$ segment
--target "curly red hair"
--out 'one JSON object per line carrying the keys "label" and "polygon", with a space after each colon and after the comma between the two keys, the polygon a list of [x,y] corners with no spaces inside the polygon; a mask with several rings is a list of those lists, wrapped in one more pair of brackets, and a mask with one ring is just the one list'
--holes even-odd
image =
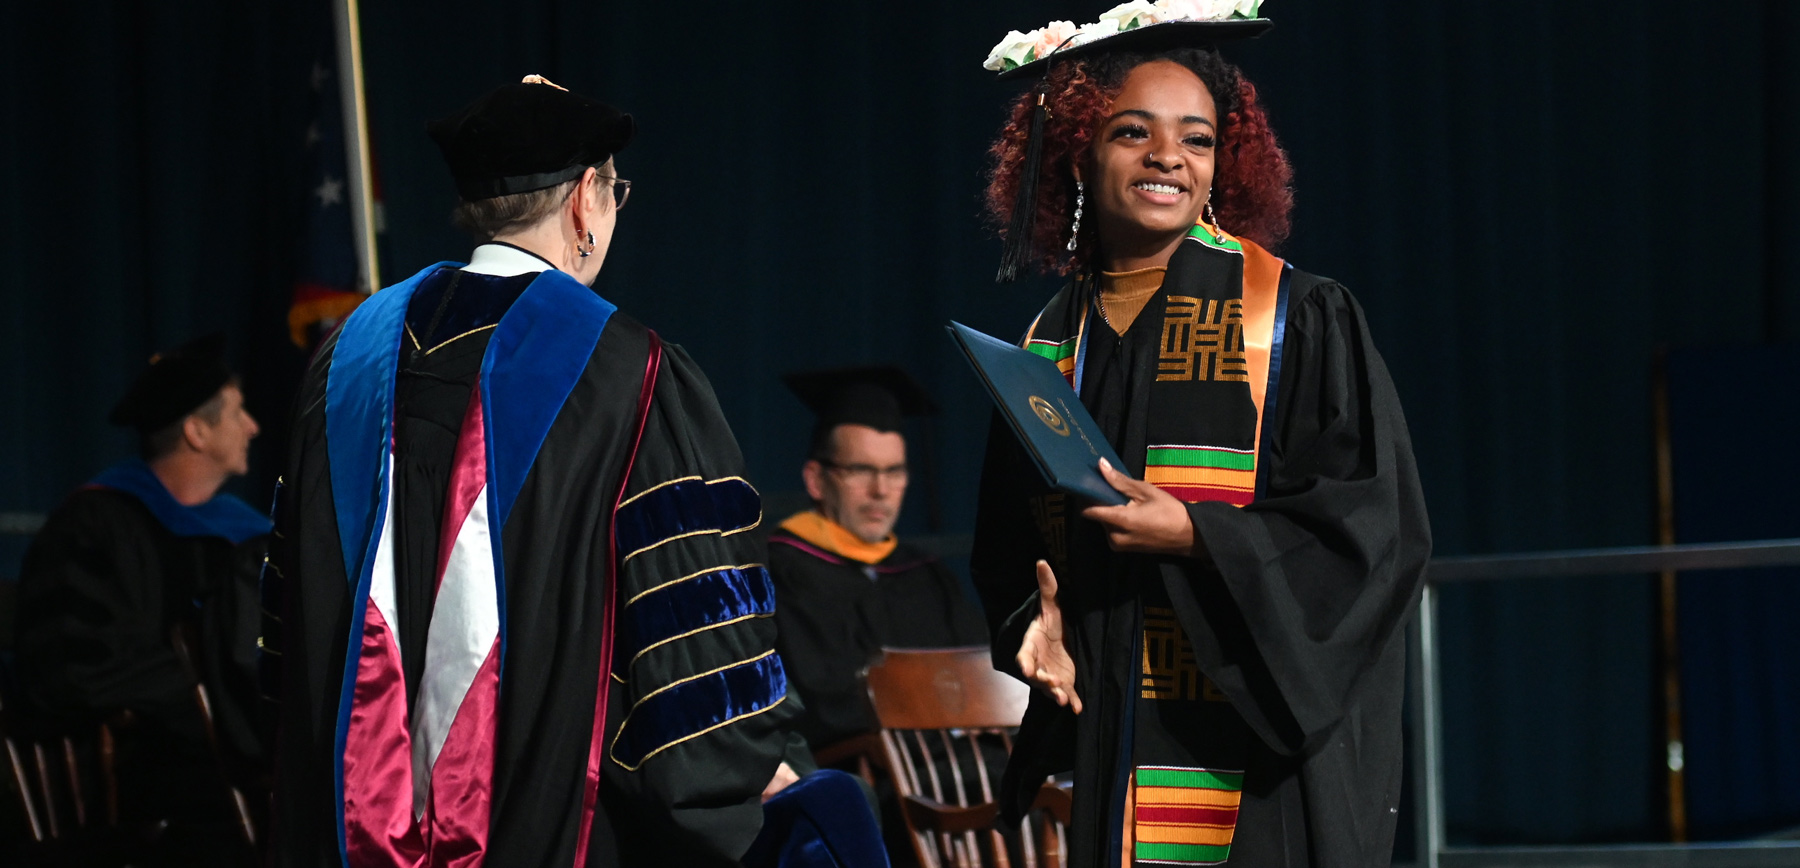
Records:
{"label": "curly red hair", "polygon": [[[1253,84],[1213,51],[1182,49],[1155,55],[1114,54],[1059,64],[1050,71],[1043,85],[1048,116],[1043,127],[1042,154],[1029,261],[1036,262],[1043,271],[1065,274],[1086,264],[1096,251],[1092,230],[1083,230],[1073,253],[1066,250],[1074,203],[1073,162],[1087,153],[1127,74],[1139,64],[1159,59],[1174,60],[1197,74],[1212,94],[1223,122],[1218,133],[1212,200],[1215,216],[1226,231],[1273,250],[1289,235],[1293,202],[1291,165],[1277,141]],[[989,216],[1003,236],[1013,220],[1037,90],[1031,90],[1019,97],[998,140],[989,149],[995,161],[986,194]]]}

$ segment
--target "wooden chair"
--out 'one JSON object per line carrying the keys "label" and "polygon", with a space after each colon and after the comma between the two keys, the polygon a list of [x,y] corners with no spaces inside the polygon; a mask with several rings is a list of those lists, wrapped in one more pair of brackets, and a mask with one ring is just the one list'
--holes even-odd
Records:
{"label": "wooden chair", "polygon": [[191,627],[184,623],[179,623],[170,630],[171,645],[194,684],[193,691],[194,699],[202,717],[206,739],[219,773],[219,779],[231,803],[238,826],[238,831],[253,849],[257,843],[255,824],[247,797],[241,788],[230,782],[225,772],[224,750],[217,733],[211,698],[200,672],[193,649],[198,644]]}
{"label": "wooden chair", "polygon": [[96,840],[110,836],[119,824],[114,728],[130,723],[128,715],[97,725],[91,747],[98,760],[101,803],[96,817],[87,786],[91,782],[83,757],[89,755],[72,735],[36,739],[20,732],[0,699],[0,741],[7,759],[6,778],[19,802],[25,829],[34,844],[44,845],[80,838]]}
{"label": "wooden chair", "polygon": [[[1000,808],[995,797],[1002,769],[989,767],[981,736],[997,739],[1008,755],[1028,702],[1029,687],[992,668],[988,647],[916,650],[890,649],[868,672],[869,693],[879,721],[882,748],[919,861],[924,868],[1013,868],[1006,840],[996,825]],[[1018,833],[1024,868],[1062,868],[1065,828],[1069,818],[1068,788],[1046,783]],[[988,843],[985,859],[980,841]]]}
{"label": "wooden chair", "polygon": [[[87,846],[95,853],[125,854],[154,837],[161,829],[120,829],[116,732],[129,734],[135,720],[127,709],[116,712],[90,732],[34,737],[21,733],[0,698],[0,744],[5,750],[9,788],[18,796],[25,827],[33,843],[50,847]],[[215,729],[210,695],[197,676],[192,650],[194,643],[191,632],[179,626],[171,631],[171,644],[194,681],[193,697],[204,722],[206,738],[220,770],[221,784],[233,807],[239,832],[253,848],[256,843],[256,830],[244,791],[224,780],[222,750]],[[97,780],[101,793],[97,812],[89,786]],[[92,775],[90,761],[98,765],[98,775]]]}

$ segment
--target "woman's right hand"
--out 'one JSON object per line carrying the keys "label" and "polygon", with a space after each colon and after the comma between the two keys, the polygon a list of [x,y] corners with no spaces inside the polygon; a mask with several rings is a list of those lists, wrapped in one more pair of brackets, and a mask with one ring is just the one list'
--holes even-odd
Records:
{"label": "woman's right hand", "polygon": [[1074,689],[1075,666],[1065,644],[1061,612],[1056,599],[1057,581],[1047,561],[1039,560],[1036,564],[1036,575],[1039,588],[1040,611],[1029,625],[1016,659],[1023,674],[1033,683],[1049,692],[1059,705],[1068,706],[1078,715],[1082,709],[1082,701]]}

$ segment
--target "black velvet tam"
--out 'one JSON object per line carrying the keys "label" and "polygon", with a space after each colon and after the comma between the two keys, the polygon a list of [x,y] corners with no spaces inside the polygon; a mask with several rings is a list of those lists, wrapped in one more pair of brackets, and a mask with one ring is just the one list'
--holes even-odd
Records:
{"label": "black velvet tam", "polygon": [[108,420],[114,425],[131,427],[146,433],[157,431],[177,422],[213,398],[232,378],[232,373],[224,361],[225,334],[215,333],[191,341],[175,349],[152,357],[149,367],[140,375],[112,410]]}
{"label": "black velvet tam", "polygon": [[460,196],[468,201],[545,189],[579,177],[588,167],[601,165],[625,147],[635,132],[633,118],[612,107],[549,83],[523,83],[505,85],[479,98],[451,116],[428,123],[427,132],[438,145],[452,173]]}
{"label": "black velvet tam", "polygon": [[933,414],[937,411],[936,405],[918,382],[901,368],[889,365],[838,368],[788,373],[782,380],[806,406],[818,415],[817,430],[824,433],[840,424],[860,424],[882,431],[897,431],[902,427],[903,417]]}

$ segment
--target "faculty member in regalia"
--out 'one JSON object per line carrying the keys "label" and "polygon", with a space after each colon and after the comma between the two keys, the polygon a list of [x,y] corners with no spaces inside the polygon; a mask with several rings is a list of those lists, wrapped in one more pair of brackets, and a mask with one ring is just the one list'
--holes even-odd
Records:
{"label": "faculty member in regalia", "polygon": [[[103,724],[116,741],[117,817],[130,859],[140,865],[249,864],[252,858],[226,781],[236,783],[253,795],[266,777],[267,707],[257,688],[257,585],[271,523],[263,513],[220,489],[233,477],[247,473],[250,441],[259,433],[236,379],[223,360],[224,336],[210,335],[154,357],[112,411],[111,422],[137,430],[140,456],[107,468],[55,508],[22,561],[18,615],[18,666],[24,701],[17,709],[51,734],[68,735],[76,745],[92,747]],[[203,712],[195,684],[205,684],[210,706]]]}
{"label": "faculty member in regalia", "polygon": [[302,384],[291,466],[278,502],[277,580],[285,585],[281,752],[278,772],[276,861],[289,866],[574,866],[735,864],[763,826],[762,796],[791,783],[789,718],[798,711],[774,647],[773,592],[755,535],[761,504],[707,380],[686,354],[591,291],[630,188],[615,159],[634,132],[631,117],[534,76],[490,93],[428,128],[447,161],[461,200],[455,217],[481,241],[468,264],[440,263],[370,297],[321,348]]}
{"label": "faculty member in regalia", "polygon": [[1074,770],[1073,865],[1386,866],[1391,851],[1400,792],[1404,630],[1430,550],[1428,524],[1400,404],[1358,303],[1340,283],[1300,271],[1269,252],[1289,231],[1290,171],[1253,86],[1213,45],[1268,29],[1251,2],[1206,4],[1169,0],[1124,4],[1084,29],[1063,22],[1001,42],[987,67],[1029,82],[997,144],[988,204],[1008,246],[1002,274],[1028,268],[1072,275],[1026,330],[1024,347],[1056,362],[1126,466],[1102,472],[1130,501],[1121,507],[1080,504],[1049,490],[1003,426],[990,434],[971,569],[995,630],[995,661],[1037,684],[1006,777],[1013,813],[1025,807],[1046,773]]}
{"label": "faculty member in regalia", "polygon": [[806,706],[797,728],[816,750],[879,728],[868,699],[864,671],[887,648],[938,648],[987,644],[987,634],[979,612],[955,574],[939,558],[894,535],[910,477],[903,419],[936,411],[924,389],[902,369],[890,365],[795,372],[783,380],[817,416],[801,478],[814,506],[784,519],[770,537],[769,565],[778,593],[779,648],[793,684]]}

